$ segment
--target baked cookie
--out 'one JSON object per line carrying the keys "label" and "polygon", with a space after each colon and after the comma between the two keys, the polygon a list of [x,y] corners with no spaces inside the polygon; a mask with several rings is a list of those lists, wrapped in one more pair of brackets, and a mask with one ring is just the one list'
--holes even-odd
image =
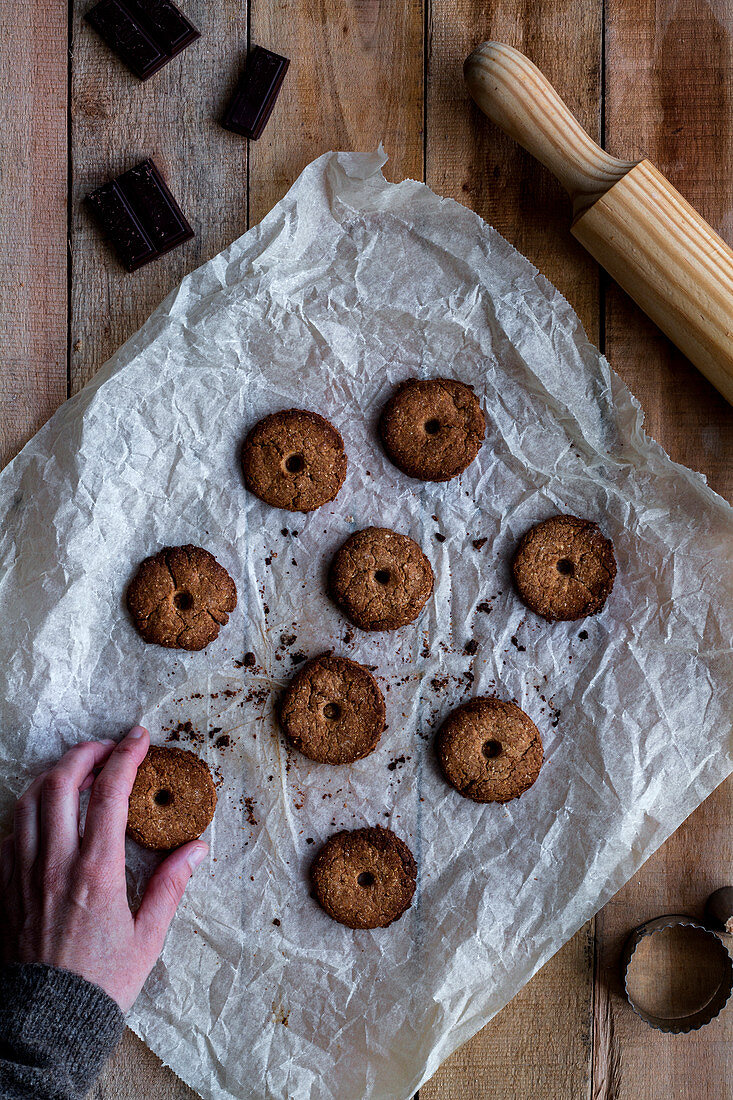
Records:
{"label": "baked cookie", "polygon": [[416,888],[417,866],[408,846],[390,830],[377,826],[335,833],[321,848],[311,868],[311,878],[317,900],[328,915],[340,923],[355,929],[368,929],[388,926],[402,915],[410,905]]}
{"label": "baked cookie", "polygon": [[374,750],[385,727],[385,706],[384,699],[375,679],[367,668],[348,658],[324,655],[309,661],[301,667],[286,690],[280,709],[280,719],[283,732],[295,748],[314,761],[331,764],[346,764],[366,756]]}
{"label": "baked cookie", "polygon": [[529,717],[515,704],[492,697],[479,697],[460,706],[447,717],[439,731],[436,744],[440,765],[446,779],[462,795],[477,802],[506,802],[518,797],[532,785],[538,777],[543,761],[543,747],[538,729]]}
{"label": "baked cookie", "polygon": [[446,378],[426,380],[411,379],[401,384],[386,404],[379,421],[379,431],[388,456],[396,466],[411,477],[431,481],[446,481],[461,473],[478,455],[485,433],[485,418],[478,400],[470,387],[461,382]]}
{"label": "baked cookie", "polygon": [[237,605],[236,586],[228,573],[207,550],[191,545],[177,547],[167,547],[142,562],[127,591],[127,605],[136,627],[145,641],[171,648],[201,650],[217,637],[221,626],[227,623],[229,614]]}
{"label": "baked cookie", "polygon": [[217,801],[215,786],[206,763],[193,753],[179,748],[151,746],[137,773],[129,801],[127,834],[145,848],[160,850],[172,849],[200,836],[212,820]]}
{"label": "baked cookie", "polygon": [[433,590],[434,578],[430,563],[417,544],[409,537],[385,528],[369,527],[350,536],[334,556],[329,570],[328,587],[330,595],[354,624],[365,631],[393,630],[412,622],[419,614]]}
{"label": "baked cookie", "polygon": [[290,511],[309,512],[335,499],[346,477],[347,461],[342,436],[328,421],[318,414],[306,410],[290,409],[266,416],[251,429],[245,441],[242,454],[242,464],[246,486],[257,497],[270,505]]}
{"label": "baked cookie", "polygon": [[521,599],[531,610],[548,620],[575,620],[601,611],[612,589],[616,574],[616,565],[612,542],[604,537],[596,523],[569,515],[557,515],[534,526],[521,539],[512,564],[514,582]]}

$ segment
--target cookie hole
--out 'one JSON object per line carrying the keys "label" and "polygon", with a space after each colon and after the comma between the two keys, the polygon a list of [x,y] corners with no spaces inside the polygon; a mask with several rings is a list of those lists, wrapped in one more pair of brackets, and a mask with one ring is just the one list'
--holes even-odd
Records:
{"label": "cookie hole", "polygon": [[572,576],[575,568],[573,562],[566,558],[558,560],[556,567],[558,572],[563,575]]}
{"label": "cookie hole", "polygon": [[489,739],[482,744],[482,754],[488,759],[492,759],[496,757],[501,753],[502,749],[501,743],[495,740]]}
{"label": "cookie hole", "polygon": [[429,419],[424,425],[424,429],[427,434],[433,436],[438,434],[440,430],[440,424],[439,420],[435,419]]}
{"label": "cookie hole", "polygon": [[325,705],[323,709],[323,713],[326,718],[332,720],[340,719],[342,712],[342,708],[338,703],[330,702]]}
{"label": "cookie hole", "polygon": [[358,885],[364,888],[370,887],[375,883],[374,875],[370,872],[366,871],[358,874],[357,881]]}
{"label": "cookie hole", "polygon": [[285,468],[289,473],[296,474],[301,473],[304,469],[305,465],[303,455],[296,453],[289,455],[285,461]]}
{"label": "cookie hole", "polygon": [[379,584],[386,585],[390,582],[391,575],[389,570],[385,569],[380,569],[375,571],[374,575],[375,579]]}
{"label": "cookie hole", "polygon": [[172,792],[166,789],[159,789],[154,796],[154,802],[160,806],[168,806],[172,800]]}
{"label": "cookie hole", "polygon": [[188,592],[176,592],[173,598],[174,606],[179,610],[185,611],[191,609],[193,605],[193,596]]}

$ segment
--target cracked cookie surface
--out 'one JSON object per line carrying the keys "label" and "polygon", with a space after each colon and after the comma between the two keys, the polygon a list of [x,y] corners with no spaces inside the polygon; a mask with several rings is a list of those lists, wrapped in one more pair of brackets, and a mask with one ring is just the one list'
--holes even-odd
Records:
{"label": "cracked cookie surface", "polygon": [[484,438],[486,423],[479,401],[470,387],[456,380],[445,378],[427,380],[411,379],[402,383],[388,401],[380,417],[379,430],[386,451],[393,464],[413,478],[432,481],[447,481],[464,471],[477,456]]}
{"label": "cracked cookie surface", "polygon": [[217,802],[217,795],[211,774],[205,762],[193,753],[183,749],[151,746],[138,770],[129,800],[127,832],[140,846],[156,850],[169,850],[200,836],[212,820]]}
{"label": "cracked cookie surface", "polygon": [[328,915],[340,923],[354,929],[367,929],[387,926],[399,918],[410,906],[416,888],[417,866],[408,846],[390,830],[376,826],[337,833],[329,838],[319,852],[311,868],[311,879],[317,900]]}
{"label": "cracked cookie surface", "polygon": [[529,609],[548,620],[571,621],[600,612],[613,588],[616,573],[616,565],[612,542],[603,535],[596,522],[569,515],[556,515],[534,526],[520,540],[512,565],[513,578],[518,594]]}
{"label": "cracked cookie surface", "polygon": [[477,802],[506,802],[518,797],[532,785],[539,775],[543,760],[543,749],[540,733],[530,718],[516,704],[493,697],[481,697],[469,701],[450,713],[437,734],[436,749],[441,768],[447,781],[463,796]]}
{"label": "cracked cookie surface", "polygon": [[307,662],[296,674],[285,692],[280,711],[281,726],[288,740],[301,752],[314,761],[336,765],[349,763],[366,756],[374,750],[385,727],[385,705],[383,695],[370,671],[360,664],[348,658],[324,655]]}
{"label": "cracked cookie surface", "polygon": [[177,547],[167,547],[142,562],[127,591],[126,602],[136,627],[146,642],[188,650],[201,650],[217,637],[221,626],[227,623],[229,614],[237,605],[237,594],[234,582],[228,573],[208,551],[191,544]]}
{"label": "cracked cookie surface", "polygon": [[407,536],[385,528],[369,527],[350,536],[334,556],[329,569],[328,588],[330,595],[357,627],[367,631],[377,631],[397,629],[415,620],[433,591],[434,577],[430,563],[416,542]]}
{"label": "cracked cookie surface", "polygon": [[250,430],[243,447],[242,464],[246,486],[257,497],[270,505],[290,511],[309,512],[335,499],[346,477],[347,459],[341,435],[324,417],[306,410],[290,409],[267,415]]}

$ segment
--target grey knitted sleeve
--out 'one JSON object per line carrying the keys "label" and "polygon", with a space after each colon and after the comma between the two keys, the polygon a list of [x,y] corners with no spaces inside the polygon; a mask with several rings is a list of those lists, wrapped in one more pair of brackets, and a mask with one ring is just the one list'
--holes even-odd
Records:
{"label": "grey knitted sleeve", "polygon": [[5,1100],[81,1100],[91,1087],[107,1058],[122,1037],[123,1015],[117,1004],[99,987],[69,971],[40,964],[12,964],[0,967],[0,1097]]}

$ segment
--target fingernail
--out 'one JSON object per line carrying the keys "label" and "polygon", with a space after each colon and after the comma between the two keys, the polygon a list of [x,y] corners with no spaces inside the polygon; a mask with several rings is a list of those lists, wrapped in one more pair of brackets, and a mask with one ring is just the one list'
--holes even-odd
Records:
{"label": "fingernail", "polygon": [[110,738],[100,740],[100,744],[104,745],[111,746],[116,744],[116,741]]}
{"label": "fingernail", "polygon": [[129,732],[127,736],[131,739],[139,739],[148,732],[144,727],[140,726],[134,726]]}
{"label": "fingernail", "polygon": [[197,847],[190,852],[187,857],[187,861],[192,871],[196,869],[201,864],[208,853],[208,849],[205,847]]}

